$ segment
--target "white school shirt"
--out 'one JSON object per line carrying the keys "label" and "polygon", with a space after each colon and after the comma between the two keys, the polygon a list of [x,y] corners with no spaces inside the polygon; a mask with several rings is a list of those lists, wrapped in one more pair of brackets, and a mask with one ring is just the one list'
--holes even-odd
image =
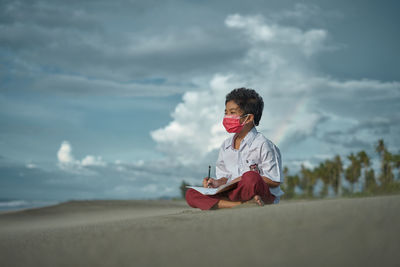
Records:
{"label": "white school shirt", "polygon": [[[220,148],[218,159],[216,163],[216,178],[219,179],[223,177],[228,178],[228,182],[240,176],[244,173],[250,170],[249,166],[257,163],[261,176],[265,176],[273,181],[283,183],[283,177],[280,149],[271,141],[258,132],[254,126],[241,142],[239,150],[234,149],[234,145],[233,143],[235,135],[228,138],[224,141]],[[280,197],[284,193],[279,186],[272,188],[270,186],[270,192],[276,197],[274,203],[279,203]]]}

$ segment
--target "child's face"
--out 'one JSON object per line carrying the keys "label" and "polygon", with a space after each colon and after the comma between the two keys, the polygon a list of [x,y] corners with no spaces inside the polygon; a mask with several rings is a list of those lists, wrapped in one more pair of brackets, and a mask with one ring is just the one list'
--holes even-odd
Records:
{"label": "child's face", "polygon": [[226,103],[225,111],[225,115],[237,115],[241,116],[245,114],[242,113],[244,113],[236,103],[232,100]]}
{"label": "child's face", "polygon": [[[251,115],[247,118],[248,117],[243,115],[246,115],[243,110],[232,100],[226,103],[225,111],[225,115],[237,115],[241,116],[240,121],[240,123],[244,123],[242,122],[246,121],[246,125],[247,124],[253,120],[253,115],[249,114]],[[245,117],[242,117],[243,116]]]}

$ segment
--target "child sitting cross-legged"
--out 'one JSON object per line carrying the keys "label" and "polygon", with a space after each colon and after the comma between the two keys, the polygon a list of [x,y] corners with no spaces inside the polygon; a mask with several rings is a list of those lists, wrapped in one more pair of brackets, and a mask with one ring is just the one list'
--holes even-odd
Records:
{"label": "child sitting cross-legged", "polygon": [[230,208],[245,203],[254,203],[260,206],[267,204],[279,203],[280,196],[284,194],[279,185],[283,182],[281,158],[280,152],[277,146],[256,130],[255,126],[258,126],[261,118],[264,104],[263,100],[256,91],[252,89],[242,88],[232,90],[226,97],[225,104],[225,115],[223,120],[223,124],[228,133],[234,133],[234,135],[225,140],[220,147],[218,159],[216,163],[216,179],[212,178],[203,178],[203,187],[218,187],[235,179],[239,180],[235,187],[227,191],[214,195],[204,195],[193,189],[188,189],[186,193],[186,201],[191,207],[206,210],[224,208]]}

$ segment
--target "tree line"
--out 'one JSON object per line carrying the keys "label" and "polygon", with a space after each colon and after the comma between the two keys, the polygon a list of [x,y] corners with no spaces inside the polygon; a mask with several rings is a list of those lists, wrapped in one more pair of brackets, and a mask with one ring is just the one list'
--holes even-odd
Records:
{"label": "tree line", "polygon": [[[378,153],[380,161],[380,169],[377,175],[372,167],[372,161],[370,156],[363,150],[355,154],[353,153],[347,156],[349,163],[346,167],[343,164],[342,158],[338,155],[331,159],[327,159],[314,168],[307,168],[302,164],[299,174],[289,175],[289,169],[285,166],[284,171],[285,179],[281,189],[285,192],[281,199],[304,198],[313,198],[317,197],[322,198],[328,196],[329,188],[331,188],[335,196],[362,195],[370,195],[400,192],[400,154],[394,154],[389,151],[381,138],[375,146],[375,151]],[[364,185],[360,191],[355,193],[354,187],[359,182],[362,177],[364,180]],[[318,180],[322,181],[322,188],[317,196],[313,193]],[[350,188],[346,188],[341,184],[344,179],[350,184]],[[397,170],[398,176],[396,180],[394,172]]]}
{"label": "tree line", "polygon": [[[375,150],[379,156],[380,162],[380,169],[377,175],[372,167],[372,159],[363,149],[356,154],[352,153],[346,157],[350,163],[344,167],[341,156],[337,155],[331,159],[327,159],[314,168],[307,168],[302,164],[299,173],[290,176],[288,167],[284,167],[284,183],[280,186],[285,193],[280,199],[315,198],[322,198],[327,197],[331,187],[331,195],[337,196],[366,195],[371,195],[391,193],[400,193],[400,154],[394,154],[390,152],[385,145],[383,139],[380,139],[375,146]],[[182,181],[180,188],[182,198],[184,199],[188,183]],[[362,177],[364,180],[364,185],[360,191],[355,193],[355,185],[359,182]],[[314,192],[319,180],[323,183],[317,196]],[[344,179],[350,184],[350,188],[344,187],[342,183]],[[395,176],[395,171],[397,171],[397,179]]]}

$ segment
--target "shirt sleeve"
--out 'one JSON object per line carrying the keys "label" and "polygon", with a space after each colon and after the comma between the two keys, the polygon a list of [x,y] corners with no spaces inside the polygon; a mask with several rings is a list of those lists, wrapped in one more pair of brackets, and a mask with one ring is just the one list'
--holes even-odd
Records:
{"label": "shirt sleeve", "polygon": [[261,171],[262,176],[264,176],[272,180],[273,181],[283,183],[283,175],[282,170],[281,155],[279,149],[273,144],[267,143],[269,142],[264,142],[262,145],[260,153],[261,153],[261,165],[258,166]]}
{"label": "shirt sleeve", "polygon": [[224,177],[230,179],[231,179],[232,175],[227,169],[225,164],[224,161],[224,145],[223,143],[220,149],[218,158],[216,164],[216,178],[219,179]]}

